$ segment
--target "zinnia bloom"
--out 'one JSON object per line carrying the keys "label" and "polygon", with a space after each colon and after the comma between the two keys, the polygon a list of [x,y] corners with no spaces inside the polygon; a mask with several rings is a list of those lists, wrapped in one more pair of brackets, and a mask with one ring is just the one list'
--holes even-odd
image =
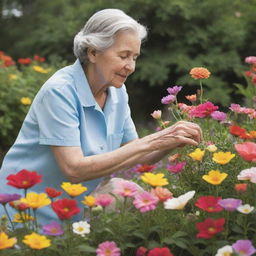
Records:
{"label": "zinnia bloom", "polygon": [[239,144],[235,144],[235,148],[236,150],[243,159],[250,162],[255,162],[256,164],[256,143],[250,142],[246,142]]}
{"label": "zinnia bloom", "polygon": [[237,211],[241,212],[242,213],[247,214],[251,213],[254,209],[254,207],[249,205],[250,204],[244,204],[246,205],[241,205],[237,207]]}
{"label": "zinnia bloom", "polygon": [[239,199],[232,198],[229,198],[225,199],[219,200],[218,204],[226,210],[229,211],[233,211],[237,209],[237,207],[241,205],[242,203],[243,202]]}
{"label": "zinnia bloom", "polygon": [[38,194],[34,192],[31,192],[26,195],[26,198],[21,198],[20,201],[26,204],[31,208],[35,209],[40,208],[44,206],[48,205],[52,202],[51,201],[48,197],[47,194],[43,193]]}
{"label": "zinnia bloom", "polygon": [[256,56],[249,56],[245,58],[245,62],[249,64],[256,64]]}
{"label": "zinnia bloom", "polygon": [[153,171],[157,166],[156,165],[152,165],[144,164],[143,165],[139,164],[140,165],[136,165],[136,167],[132,170],[135,172],[141,173]]}
{"label": "zinnia bloom", "polygon": [[223,247],[218,249],[217,254],[214,256],[231,256],[233,251],[232,246],[228,245],[227,245]]}
{"label": "zinnia bloom", "polygon": [[196,148],[196,150],[187,155],[189,156],[194,160],[198,161],[202,161],[203,157],[205,153],[205,151],[200,149],[201,148]]}
{"label": "zinnia bloom", "polygon": [[197,230],[199,231],[196,237],[199,238],[209,239],[213,237],[215,234],[219,233],[224,230],[225,219],[223,218],[222,218],[215,220],[211,218],[207,218],[205,221],[197,223],[196,226]]}
{"label": "zinnia bloom", "polygon": [[168,164],[166,168],[172,173],[176,174],[182,172],[182,171],[184,168],[186,164],[186,162],[178,162],[178,163],[171,165],[172,164]]}
{"label": "zinnia bloom", "polygon": [[53,236],[59,236],[64,234],[64,231],[59,223],[55,221],[53,221],[50,223],[42,226],[43,234]]}
{"label": "zinnia bloom", "polygon": [[194,197],[195,191],[190,191],[182,195],[177,198],[173,198],[169,199],[164,202],[164,208],[167,209],[178,210],[182,210],[188,202],[188,201]]}
{"label": "zinnia bloom", "polygon": [[89,234],[90,232],[90,224],[89,224],[85,221],[78,221],[80,222],[76,222],[72,224],[73,232],[77,234],[82,236],[83,237],[86,235],[84,234]]}
{"label": "zinnia bloom", "polygon": [[138,189],[138,185],[136,183],[126,180],[119,180],[121,181],[117,181],[114,185],[114,188],[113,193],[114,193],[121,196],[126,197],[132,197],[137,193]]}
{"label": "zinnia bloom", "polygon": [[252,167],[252,168],[242,170],[237,177],[239,181],[240,180],[248,180],[253,183],[256,183],[256,167]]}
{"label": "zinnia bloom", "polygon": [[180,92],[183,87],[181,86],[175,86],[167,88],[168,93],[172,95],[176,95]]}
{"label": "zinnia bloom", "polygon": [[222,199],[221,197],[209,196],[202,196],[196,201],[195,205],[201,209],[208,212],[219,212],[223,210],[223,209],[218,203],[218,201]]}
{"label": "zinnia bloom", "polygon": [[43,176],[36,173],[38,172],[33,171],[29,171],[25,169],[23,169],[16,174],[12,174],[8,176],[7,177],[8,183],[6,184],[15,187],[19,189],[25,189],[30,188],[35,185],[41,182],[41,177]]}
{"label": "zinnia bloom", "polygon": [[21,198],[21,195],[17,194],[0,194],[0,204],[5,204],[9,202],[17,200]]}
{"label": "zinnia bloom", "polygon": [[94,196],[88,195],[90,196],[85,196],[83,201],[81,202],[84,204],[89,207],[92,207],[96,205],[96,200]]}
{"label": "zinnia bloom", "polygon": [[30,64],[32,61],[32,59],[30,58],[19,58],[17,62],[21,64],[26,65]]}
{"label": "zinnia bloom", "polygon": [[144,173],[141,177],[141,178],[145,183],[155,187],[158,186],[164,186],[169,184],[166,178],[164,178],[164,174],[163,173],[159,173],[155,174],[147,172],[148,173]]}
{"label": "zinnia bloom", "polygon": [[59,196],[64,192],[60,191],[59,191],[53,188],[47,187],[46,186],[45,191],[50,198],[55,198]]}
{"label": "zinnia bloom", "polygon": [[232,245],[233,250],[234,248],[235,253],[236,253],[241,256],[249,256],[253,255],[256,251],[256,250],[253,245],[251,241],[249,240],[239,240],[237,241],[233,244]]}
{"label": "zinnia bloom", "polygon": [[211,113],[211,115],[212,119],[223,122],[224,121],[226,120],[227,116],[227,114],[223,112],[219,111],[215,111]]}
{"label": "zinnia bloom", "polygon": [[32,234],[28,235],[25,236],[23,242],[24,243],[30,247],[30,248],[39,250],[42,249],[46,248],[50,246],[51,246],[51,242],[46,236],[40,235],[36,233],[33,232]]}
{"label": "zinnia bloom", "polygon": [[69,219],[80,212],[80,210],[77,206],[77,202],[74,200],[65,198],[63,199],[59,199],[52,203],[52,207],[54,211],[62,221],[64,219]]}
{"label": "zinnia bloom", "polygon": [[192,68],[190,72],[191,77],[195,79],[205,79],[209,78],[210,74],[211,74],[208,69],[207,69],[203,67],[194,67],[196,68]]}
{"label": "zinnia bloom", "polygon": [[246,129],[245,129],[241,127],[236,125],[232,125],[229,127],[229,131],[232,135],[239,136],[244,135],[246,133]]}
{"label": "zinnia bloom", "polygon": [[173,256],[173,255],[169,249],[170,248],[165,247],[163,248],[155,248],[149,251],[148,255],[146,256]]}
{"label": "zinnia bloom", "polygon": [[168,104],[172,103],[176,100],[176,96],[174,95],[168,95],[166,96],[161,99],[161,103],[164,104]]}
{"label": "zinnia bloom", "polygon": [[0,235],[0,250],[1,250],[13,247],[16,244],[17,240],[16,238],[9,238],[8,235],[3,232],[1,232]]}
{"label": "zinnia bloom", "polygon": [[208,172],[208,175],[204,175],[203,174],[202,179],[209,183],[213,185],[218,185],[222,183],[226,178],[229,175],[226,173],[222,173],[218,170],[212,170]]}
{"label": "zinnia bloom", "polygon": [[189,95],[185,96],[187,100],[189,100],[191,102],[195,102],[197,99],[197,95],[195,94],[191,95]]}
{"label": "zinnia bloom", "polygon": [[121,251],[120,248],[118,248],[115,242],[111,241],[107,241],[98,245],[98,248],[96,250],[96,256],[119,256],[121,255]]}
{"label": "zinnia bloom", "polygon": [[32,101],[29,97],[22,97],[20,100],[20,102],[24,105],[29,105],[33,102]]}
{"label": "zinnia bloom", "polygon": [[98,194],[96,197],[96,205],[100,206],[105,207],[109,206],[114,200],[114,199],[111,195],[107,194]]}
{"label": "zinnia bloom", "polygon": [[65,190],[66,193],[72,197],[75,197],[80,195],[86,191],[87,191],[87,187],[86,187],[81,184],[72,184],[69,182],[63,182],[61,186],[62,189]]}
{"label": "zinnia bloom", "polygon": [[135,195],[135,199],[133,202],[134,206],[142,212],[142,213],[153,210],[155,209],[158,202],[158,198],[152,194],[146,191],[139,193]]}
{"label": "zinnia bloom", "polygon": [[230,160],[234,158],[235,156],[235,154],[233,154],[230,152],[216,152],[218,153],[214,153],[213,156],[212,160],[217,163],[220,164],[224,165],[230,162]]}
{"label": "zinnia bloom", "polygon": [[151,193],[156,196],[157,196],[160,201],[163,202],[173,197],[173,194],[166,188],[161,187],[157,187],[153,189],[152,188]]}
{"label": "zinnia bloom", "polygon": [[207,102],[200,104],[197,106],[196,106],[189,111],[189,116],[192,117],[202,118],[210,116],[212,113],[218,109],[218,106],[216,106],[211,102],[207,101]]}

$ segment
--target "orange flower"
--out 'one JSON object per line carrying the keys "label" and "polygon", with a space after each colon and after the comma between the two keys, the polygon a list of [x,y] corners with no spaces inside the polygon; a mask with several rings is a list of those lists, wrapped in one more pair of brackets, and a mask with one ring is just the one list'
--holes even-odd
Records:
{"label": "orange flower", "polygon": [[173,195],[167,188],[157,187],[153,189],[152,188],[151,193],[158,197],[158,199],[162,202],[167,201],[165,200],[173,198]]}
{"label": "orange flower", "polygon": [[201,67],[194,67],[196,68],[192,68],[190,72],[191,77],[195,79],[205,79],[209,77],[211,73],[210,73],[208,69]]}
{"label": "orange flower", "polygon": [[187,100],[189,100],[191,102],[195,102],[197,99],[197,95],[195,94],[191,95],[189,95],[185,96]]}
{"label": "orange flower", "polygon": [[241,183],[239,184],[235,184],[235,187],[234,187],[237,192],[245,192],[247,189],[247,184],[245,183]]}

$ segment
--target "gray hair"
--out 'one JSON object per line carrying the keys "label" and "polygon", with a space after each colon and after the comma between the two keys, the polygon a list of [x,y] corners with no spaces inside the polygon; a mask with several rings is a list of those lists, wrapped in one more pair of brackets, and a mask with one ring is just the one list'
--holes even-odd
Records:
{"label": "gray hair", "polygon": [[87,48],[91,47],[97,50],[104,50],[110,47],[114,42],[114,38],[117,32],[125,30],[131,30],[137,32],[140,39],[142,40],[146,38],[147,34],[146,27],[142,25],[119,9],[105,9],[95,13],[87,22],[81,31],[75,36],[74,41],[74,55],[79,59],[81,63],[88,63],[87,52]]}

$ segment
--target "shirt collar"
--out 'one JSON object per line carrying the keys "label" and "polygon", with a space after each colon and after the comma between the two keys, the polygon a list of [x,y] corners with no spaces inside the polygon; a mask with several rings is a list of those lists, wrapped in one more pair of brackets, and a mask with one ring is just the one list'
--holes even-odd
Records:
{"label": "shirt collar", "polygon": [[[72,66],[74,71],[74,74],[75,84],[78,92],[78,96],[83,106],[86,107],[96,106],[96,101],[93,95],[91,90],[87,79],[79,59],[78,58]],[[118,103],[118,99],[116,89],[116,88],[112,87],[112,86],[108,88],[109,98],[111,99],[111,103],[114,104]]]}

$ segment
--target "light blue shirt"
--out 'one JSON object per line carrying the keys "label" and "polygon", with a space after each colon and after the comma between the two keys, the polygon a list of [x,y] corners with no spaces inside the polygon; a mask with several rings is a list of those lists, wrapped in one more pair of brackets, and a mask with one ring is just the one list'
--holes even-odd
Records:
{"label": "light blue shirt", "polygon": [[[112,151],[120,147],[121,144],[125,143],[137,138],[137,133],[133,122],[131,118],[128,102],[128,96],[124,85],[120,88],[108,87],[108,94],[104,110],[99,107],[91,91],[84,72],[78,59],[73,65],[65,67],[54,74],[42,87],[36,96],[24,121],[18,136],[14,144],[5,157],[0,172],[0,193],[22,193],[22,191],[7,185],[6,177],[11,174],[15,174],[22,169],[26,169],[30,171],[35,171],[43,176],[43,181],[27,191],[40,193],[44,192],[45,187],[52,187],[56,189],[61,190],[60,186],[63,181],[68,181],[58,166],[51,149],[49,145],[62,146],[80,146],[83,152],[84,156],[94,155]],[[49,205],[38,210],[39,221],[44,222],[58,218]],[[88,189],[87,194],[91,193],[102,179],[96,179],[83,183]],[[85,194],[76,198],[79,204]],[[4,213],[2,207],[0,207],[0,216]],[[81,213],[84,212],[80,203]],[[80,214],[77,219],[81,218]]]}

